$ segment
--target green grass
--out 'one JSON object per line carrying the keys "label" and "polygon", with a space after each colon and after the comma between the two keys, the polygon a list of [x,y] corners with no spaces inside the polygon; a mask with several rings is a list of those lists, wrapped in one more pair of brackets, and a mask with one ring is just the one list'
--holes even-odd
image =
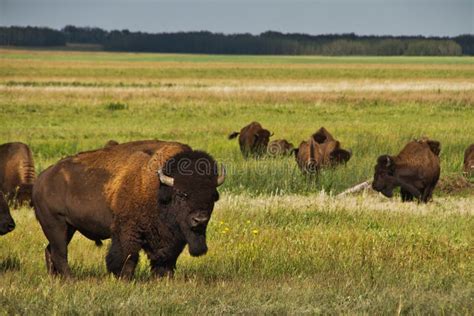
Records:
{"label": "green grass", "polygon": [[[152,138],[179,141],[207,151],[227,166],[228,176],[208,229],[209,254],[199,258],[191,258],[186,251],[179,258],[175,279],[154,280],[143,255],[133,282],[127,282],[115,279],[106,272],[104,259],[109,240],[101,249],[77,233],[71,244],[69,258],[74,276],[70,281],[47,276],[44,261],[44,248],[47,242],[31,209],[12,210],[18,228],[0,239],[0,314],[154,314],[158,313],[201,314],[243,313],[250,314],[470,314],[474,308],[473,219],[474,199],[472,187],[459,187],[464,149],[474,141],[474,91],[456,88],[458,80],[473,79],[472,58],[359,58],[165,55],[147,54],[36,52],[2,50],[0,61],[0,142],[23,141],[31,146],[38,174],[63,156],[101,147],[111,138],[120,142]],[[426,135],[440,141],[443,190],[437,190],[431,204],[400,203],[397,198],[390,200],[372,194],[334,199],[335,194],[354,184],[371,178],[376,158],[383,153],[396,154],[409,140]],[[293,157],[243,160],[236,140],[227,141],[227,135],[255,119],[275,133],[273,139],[285,138],[297,145],[323,125],[354,154],[347,166],[325,170],[317,177],[304,177],[297,168]],[[350,83],[354,91],[211,91],[203,87],[218,85],[239,87],[257,84],[293,84],[325,82],[328,78],[337,83]],[[442,82],[452,89],[427,89],[420,91],[356,90],[367,81],[378,83],[405,82],[411,83]]]}
{"label": "green grass", "polygon": [[47,277],[43,260],[44,238],[30,210],[23,209],[13,213],[19,228],[3,238],[0,248],[0,303],[5,313],[128,313],[132,312],[151,314],[159,312],[192,313],[349,313],[393,314],[399,309],[403,313],[453,313],[466,314],[474,307],[472,302],[474,269],[472,248],[474,223],[472,215],[473,199],[446,199],[427,206],[407,205],[371,196],[338,200],[322,195],[311,197],[292,196],[251,198],[244,196],[227,195],[218,203],[208,230],[209,253],[201,258],[191,258],[185,251],[179,260],[175,280],[156,280],[150,277],[146,259],[142,258],[134,281],[129,283],[115,280],[105,272],[105,247],[96,248],[92,242],[76,235],[70,247],[70,259],[75,279],[67,281]]}

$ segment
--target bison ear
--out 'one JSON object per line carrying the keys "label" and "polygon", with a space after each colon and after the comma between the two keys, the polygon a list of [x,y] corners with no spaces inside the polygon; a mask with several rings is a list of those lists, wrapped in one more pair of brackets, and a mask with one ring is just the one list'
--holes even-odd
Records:
{"label": "bison ear", "polygon": [[388,155],[382,155],[378,157],[377,161],[377,165],[381,166],[385,168],[393,168],[394,166],[394,162],[393,157],[392,157]]}
{"label": "bison ear", "polygon": [[312,136],[315,141],[320,144],[322,144],[326,141],[327,137],[325,134],[320,131],[317,132]]}
{"label": "bison ear", "polygon": [[435,155],[439,156],[440,150],[440,142],[432,140],[428,140],[427,143],[431,150]]}
{"label": "bison ear", "polygon": [[330,153],[330,160],[337,163],[345,163],[351,159],[352,153],[353,152],[342,149],[337,149]]}

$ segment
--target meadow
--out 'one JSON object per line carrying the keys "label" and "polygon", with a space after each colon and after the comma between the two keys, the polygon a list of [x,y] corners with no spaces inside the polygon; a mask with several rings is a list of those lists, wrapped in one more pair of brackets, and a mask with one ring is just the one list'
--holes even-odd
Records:
{"label": "meadow", "polygon": [[[76,234],[70,246],[69,258],[75,278],[67,281],[49,277],[45,271],[43,250],[47,242],[30,208],[12,209],[17,225],[16,231],[0,238],[0,313],[15,314],[206,313],[254,313],[469,314],[474,308],[474,218],[474,189],[461,175],[464,148],[474,141],[474,57],[311,57],[225,56],[0,50],[0,142],[21,141],[31,145],[38,173],[62,157],[103,146],[110,138],[122,142],[141,139],[176,140],[207,151],[226,166],[229,172],[208,229],[209,254],[201,258],[191,258],[186,252],[179,258],[175,279],[155,280],[150,277],[146,260],[142,259],[134,282],[119,281],[107,274],[104,259],[107,245],[98,249],[92,242]],[[400,203],[397,198],[390,200],[373,193],[337,198],[336,194],[355,184],[371,178],[376,158],[381,154],[396,154],[406,142],[423,135],[441,141],[441,182],[431,204]],[[255,120],[276,134],[271,139],[285,138],[296,146],[323,125],[354,155],[346,166],[324,171],[317,177],[303,177],[292,157],[243,160],[236,140],[228,141],[226,135]]]}

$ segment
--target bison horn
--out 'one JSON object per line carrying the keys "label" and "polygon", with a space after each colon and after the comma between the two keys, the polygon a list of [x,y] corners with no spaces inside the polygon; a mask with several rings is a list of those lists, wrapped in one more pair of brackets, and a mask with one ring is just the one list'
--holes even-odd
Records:
{"label": "bison horn", "polygon": [[391,164],[391,160],[389,156],[387,156],[386,159],[387,159],[386,163],[386,167],[389,167]]}
{"label": "bison horn", "polygon": [[221,173],[218,177],[217,182],[217,186],[219,186],[223,184],[225,180],[226,174],[226,170],[224,165],[222,163],[221,165]]}
{"label": "bison horn", "polygon": [[166,175],[164,174],[162,169],[159,169],[158,172],[159,178],[161,183],[162,183],[168,186],[172,187],[174,184],[174,178]]}

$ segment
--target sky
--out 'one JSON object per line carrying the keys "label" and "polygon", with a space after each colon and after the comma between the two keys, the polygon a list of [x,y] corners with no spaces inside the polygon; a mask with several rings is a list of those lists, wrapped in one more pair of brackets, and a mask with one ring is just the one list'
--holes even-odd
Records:
{"label": "sky", "polygon": [[156,33],[161,32],[192,31],[205,30],[224,33],[249,33],[256,34],[269,30],[290,33],[324,34],[333,33],[355,33],[361,35],[402,35],[453,36],[461,34],[474,34],[474,0],[244,0],[0,0],[0,26],[45,26],[59,29],[67,25],[100,27],[107,30],[124,29]]}

